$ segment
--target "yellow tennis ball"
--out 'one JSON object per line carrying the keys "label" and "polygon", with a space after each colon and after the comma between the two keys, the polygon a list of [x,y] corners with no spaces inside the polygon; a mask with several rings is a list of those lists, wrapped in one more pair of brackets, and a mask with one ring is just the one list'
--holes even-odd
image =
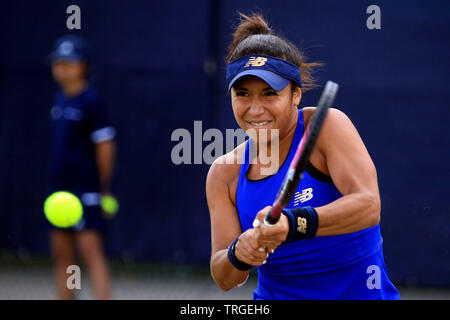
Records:
{"label": "yellow tennis ball", "polygon": [[83,208],[81,203],[79,199],[74,194],[64,191],[60,191],[52,194],[45,200],[44,207],[44,211],[45,215],[49,222],[58,227],[63,228],[67,228],[73,226],[79,222],[83,215]]}
{"label": "yellow tennis ball", "polygon": [[101,204],[103,211],[111,215],[115,215],[117,212],[119,208],[119,205],[117,200],[112,196],[108,195],[104,195],[101,199]]}

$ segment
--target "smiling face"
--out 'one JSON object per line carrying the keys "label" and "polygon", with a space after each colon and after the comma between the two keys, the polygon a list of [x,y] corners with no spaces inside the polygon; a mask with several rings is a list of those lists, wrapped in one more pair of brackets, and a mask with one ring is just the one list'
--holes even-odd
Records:
{"label": "smiling face", "polygon": [[265,82],[259,78],[254,76],[244,76],[235,83],[231,90],[231,97],[233,110],[236,121],[243,130],[247,132],[248,130],[256,132],[256,137],[266,137],[260,132],[263,130],[267,132],[267,140],[271,140],[275,137],[271,133],[271,129],[279,129],[278,134],[280,138],[284,137],[297,123],[297,106],[300,102],[301,96],[301,91],[298,87],[293,91],[290,84],[281,91],[275,91]]}

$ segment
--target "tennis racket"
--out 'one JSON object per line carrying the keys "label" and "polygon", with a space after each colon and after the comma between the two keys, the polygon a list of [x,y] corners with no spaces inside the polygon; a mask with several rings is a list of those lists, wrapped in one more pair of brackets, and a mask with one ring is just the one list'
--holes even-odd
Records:
{"label": "tennis racket", "polygon": [[270,211],[266,216],[264,221],[266,225],[272,225],[276,224],[280,217],[282,209],[288,205],[296,189],[299,182],[301,181],[305,167],[317,141],[325,119],[329,109],[332,105],[338,90],[338,85],[331,81],[327,81],[326,85],[322,93],[315,111],[305,130],[285,178]]}

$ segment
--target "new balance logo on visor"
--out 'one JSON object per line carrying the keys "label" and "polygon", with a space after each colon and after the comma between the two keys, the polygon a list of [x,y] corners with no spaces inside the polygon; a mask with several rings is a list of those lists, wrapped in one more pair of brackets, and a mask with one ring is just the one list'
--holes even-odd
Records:
{"label": "new balance logo on visor", "polygon": [[300,202],[302,203],[309,200],[313,198],[313,189],[311,188],[306,188],[308,189],[303,189],[301,193],[298,190],[294,195],[294,206],[297,206]]}
{"label": "new balance logo on visor", "polygon": [[267,59],[268,58],[262,57],[251,57],[245,65],[244,67],[250,67],[250,66],[254,67],[258,67],[262,66],[266,63]]}

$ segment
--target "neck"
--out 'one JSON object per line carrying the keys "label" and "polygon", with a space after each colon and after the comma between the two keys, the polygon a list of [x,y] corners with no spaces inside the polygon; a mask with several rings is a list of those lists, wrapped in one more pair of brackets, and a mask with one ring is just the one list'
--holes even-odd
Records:
{"label": "neck", "polygon": [[62,89],[65,95],[69,97],[73,97],[78,95],[84,91],[86,89],[87,85],[87,81],[83,79],[71,82],[66,83],[62,85]]}

